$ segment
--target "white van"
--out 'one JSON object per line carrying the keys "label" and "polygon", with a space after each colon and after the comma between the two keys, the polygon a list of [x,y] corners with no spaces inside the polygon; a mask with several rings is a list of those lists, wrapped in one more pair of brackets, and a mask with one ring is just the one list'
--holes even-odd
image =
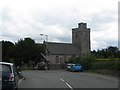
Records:
{"label": "white van", "polygon": [[66,66],[66,71],[69,71],[70,70],[70,66],[76,65],[72,63],[68,63]]}

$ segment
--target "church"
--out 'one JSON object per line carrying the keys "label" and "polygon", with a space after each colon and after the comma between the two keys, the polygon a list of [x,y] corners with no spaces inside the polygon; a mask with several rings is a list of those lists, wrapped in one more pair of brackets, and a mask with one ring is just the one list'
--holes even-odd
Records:
{"label": "church", "polygon": [[78,27],[77,28],[73,28],[72,31],[72,43],[62,43],[52,42],[48,42],[44,41],[43,45],[44,45],[45,52],[45,56],[46,60],[47,61],[49,65],[57,65],[57,66],[61,64],[62,65],[63,63],[64,65],[66,61],[67,63],[69,59],[74,56],[83,56],[90,53],[91,50],[90,45],[90,28],[87,28],[87,23],[78,23]]}

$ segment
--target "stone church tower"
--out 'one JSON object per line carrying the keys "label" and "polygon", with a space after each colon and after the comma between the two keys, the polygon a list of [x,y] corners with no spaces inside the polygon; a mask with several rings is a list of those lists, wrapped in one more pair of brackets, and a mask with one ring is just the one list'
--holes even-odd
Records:
{"label": "stone church tower", "polygon": [[72,44],[78,46],[76,47],[80,48],[80,50],[81,52],[80,51],[81,56],[86,55],[84,54],[89,54],[91,50],[90,45],[90,28],[87,28],[87,24],[85,23],[78,23],[78,28],[73,28],[72,31]]}

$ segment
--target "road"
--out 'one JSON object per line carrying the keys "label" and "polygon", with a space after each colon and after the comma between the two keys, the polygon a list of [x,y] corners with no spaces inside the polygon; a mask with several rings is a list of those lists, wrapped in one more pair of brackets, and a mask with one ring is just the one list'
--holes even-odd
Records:
{"label": "road", "polygon": [[36,71],[32,70],[33,71],[23,71],[23,75],[24,75],[26,79],[20,82],[19,84],[19,88],[68,88],[72,90],[72,89],[77,88],[118,88],[118,79],[114,77],[100,74],[96,74],[84,72],[72,72],[61,70],[58,71],[56,70],[43,71],[37,70]]}

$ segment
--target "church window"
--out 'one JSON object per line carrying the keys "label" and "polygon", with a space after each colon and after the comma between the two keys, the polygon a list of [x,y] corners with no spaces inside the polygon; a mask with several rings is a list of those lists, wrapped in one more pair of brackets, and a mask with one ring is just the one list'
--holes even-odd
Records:
{"label": "church window", "polygon": [[60,57],[56,56],[56,65],[59,61],[59,58]]}
{"label": "church window", "polygon": [[76,37],[77,39],[77,35],[76,33]]}

